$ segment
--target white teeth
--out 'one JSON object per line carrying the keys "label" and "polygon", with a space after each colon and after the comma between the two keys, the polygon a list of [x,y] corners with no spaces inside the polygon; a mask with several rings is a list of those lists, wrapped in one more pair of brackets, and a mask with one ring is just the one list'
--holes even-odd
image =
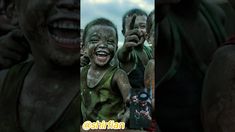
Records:
{"label": "white teeth", "polygon": [[104,53],[96,53],[99,55],[107,55]]}
{"label": "white teeth", "polygon": [[[59,43],[63,44],[74,45],[79,45],[80,43],[80,39],[78,35],[78,34],[75,33],[79,31],[80,31],[79,26],[80,28],[79,23],[77,23],[73,21],[57,21],[52,23],[48,26],[50,26],[49,31],[50,33],[51,34],[53,39]],[[64,36],[62,32],[65,32],[66,34],[66,31],[60,29],[63,29],[64,29],[68,31],[68,33],[71,33],[71,37],[65,34]],[[59,30],[60,30],[59,35],[56,34],[56,32],[58,29]],[[55,32],[51,32],[51,28],[52,30],[53,31],[52,27],[53,28],[57,29],[57,30],[54,30]],[[75,36],[76,34],[78,36]],[[71,31],[73,32],[70,32]]]}
{"label": "white teeth", "polygon": [[52,24],[52,27],[55,28],[67,29],[78,30],[79,30],[79,25],[76,23],[72,23],[60,22],[56,22]]}
{"label": "white teeth", "polygon": [[104,51],[98,51],[97,50],[96,55],[100,55],[107,56],[109,54]]}
{"label": "white teeth", "polygon": [[69,44],[73,44],[74,45],[79,44],[79,39],[73,39],[61,38],[55,35],[52,35],[52,36],[57,42],[62,43]]}

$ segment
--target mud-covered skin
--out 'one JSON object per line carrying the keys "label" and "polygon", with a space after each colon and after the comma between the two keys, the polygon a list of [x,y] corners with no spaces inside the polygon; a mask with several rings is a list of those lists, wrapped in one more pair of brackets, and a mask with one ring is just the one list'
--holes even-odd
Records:
{"label": "mud-covered skin", "polygon": [[135,62],[131,55],[131,53],[136,51],[137,55],[139,56],[141,61],[144,64],[142,65],[147,65],[147,63],[149,59],[147,55],[143,49],[144,43],[144,42],[146,39],[146,24],[147,16],[143,15],[132,15],[134,16],[130,16],[126,17],[125,21],[126,25],[125,26],[125,32],[123,32],[125,39],[124,43],[120,50],[119,50],[117,55],[120,62],[121,67],[127,72],[131,72],[130,71],[133,67]]}
{"label": "mud-covered skin", "polygon": [[[114,28],[108,26],[100,25],[94,25],[88,30],[87,35],[85,41],[87,48],[89,57],[91,62],[91,66],[88,72],[87,79],[88,84],[86,84],[90,87],[93,87],[97,85],[102,78],[106,71],[110,66],[110,62],[114,56],[116,52],[117,48],[117,37]],[[121,70],[118,70],[115,74],[112,83],[112,89],[116,90],[120,89],[121,92],[124,100],[127,100],[127,96],[129,92],[130,86],[125,72]],[[103,56],[102,58],[102,54],[107,54]]]}
{"label": "mud-covered skin", "polygon": [[202,95],[202,118],[205,130],[205,132],[234,132],[235,130],[235,94],[235,79],[234,81],[235,75],[234,76],[235,68],[234,70],[235,64],[235,46],[233,45],[229,45],[219,49],[215,54],[212,63],[211,63],[206,76]]}
{"label": "mud-covered skin", "polygon": [[88,55],[93,65],[102,66],[100,67],[105,66],[110,63],[111,59],[113,58],[115,53],[117,49],[117,37],[115,33],[115,30],[111,27],[99,25],[95,25],[88,30],[87,35],[85,42],[87,46]]}
{"label": "mud-covered skin", "polygon": [[88,77],[88,84],[86,84],[90,87],[93,87],[97,85],[103,77],[103,76],[108,68],[110,67],[110,62],[114,55],[116,51],[117,47],[117,37],[115,34],[115,30],[111,27],[99,25],[94,25],[96,26],[93,26],[88,30],[87,35],[85,41],[87,48],[88,53],[87,53],[91,62],[91,67],[88,72],[87,79]]}
{"label": "mud-covered skin", "polygon": [[[79,60],[80,56],[79,57],[80,46],[79,33],[80,29],[79,28],[80,24],[79,15],[80,15],[79,10],[79,4],[78,0],[70,0],[66,1],[60,0],[61,1],[50,0],[46,1],[36,0],[32,1],[28,0],[22,0],[18,9],[20,13],[19,16],[19,22],[25,35],[27,39],[30,43],[34,58],[38,58],[41,62],[39,63],[43,64],[50,65],[51,62],[57,65],[57,67],[61,65],[64,66],[68,65],[72,65],[76,63],[80,64]],[[66,27],[66,23],[68,25],[73,25],[70,27]],[[63,29],[67,32],[63,34]],[[69,28],[73,28],[72,29],[68,31]],[[59,24],[59,29],[57,28]],[[31,43],[33,43],[33,47]]]}
{"label": "mud-covered skin", "polygon": [[[26,132],[40,132],[45,131],[53,125],[61,116],[73,99],[78,94],[79,88],[79,68],[80,58],[79,53],[80,49],[79,32],[79,20],[79,0],[20,0],[15,3],[17,7],[15,11],[19,25],[22,31],[30,45],[34,59],[34,63],[31,69],[25,77],[22,90],[20,94],[18,111],[20,127]],[[61,33],[62,27],[67,34]],[[58,39],[58,35],[61,39]]]}
{"label": "mud-covered skin", "polygon": [[[91,66],[90,67],[86,76],[82,77],[83,78],[87,78],[87,86],[91,88],[95,88],[99,83],[106,73],[107,71],[111,66],[110,62],[114,56],[116,52],[117,48],[117,42],[118,42],[115,29],[111,26],[103,25],[96,24],[98,25],[93,25],[89,27],[85,37],[85,44],[88,56],[89,56]],[[111,88],[110,90],[116,93],[112,93],[114,94],[121,94],[123,102],[125,104],[128,99],[128,95],[131,87],[129,83],[128,78],[126,74],[123,70],[119,69],[114,73],[111,84]],[[123,116],[125,117],[121,117],[119,118],[123,119],[125,122],[128,117]]]}
{"label": "mud-covered skin", "polygon": [[155,17],[154,15],[155,13],[152,14],[149,14],[147,21],[147,26],[148,24],[150,29],[149,31],[147,30],[148,35],[147,40],[149,44],[152,44],[153,54],[153,59],[150,59],[147,64],[145,68],[144,78],[145,82],[145,87],[149,89],[151,88],[152,89],[152,93],[150,93],[152,98],[152,105],[154,109],[155,101],[154,102],[155,98],[155,92],[154,94],[155,88],[155,51],[154,53],[155,49],[155,45],[157,40],[157,27],[155,25]]}
{"label": "mud-covered skin", "polygon": [[[205,132],[234,132],[235,130],[235,86],[235,74],[234,76],[235,68],[235,49],[234,42],[230,42],[231,44],[218,49],[214,55],[213,59],[208,69],[208,71],[205,78],[204,83],[202,95],[202,119]],[[230,0],[231,4],[235,10],[235,2],[232,0]]]}

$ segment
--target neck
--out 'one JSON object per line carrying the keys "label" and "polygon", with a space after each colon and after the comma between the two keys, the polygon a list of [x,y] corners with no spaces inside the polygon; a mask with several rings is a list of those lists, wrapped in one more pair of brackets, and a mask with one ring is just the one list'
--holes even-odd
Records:
{"label": "neck", "polygon": [[182,1],[177,4],[172,6],[171,8],[176,15],[177,13],[177,15],[189,18],[196,18],[194,17],[198,14],[199,10],[199,7],[202,0],[180,0]]}
{"label": "neck", "polygon": [[47,78],[63,80],[70,79],[79,79],[80,67],[79,65],[73,66],[61,66],[59,67],[56,65],[46,63],[36,62],[35,63],[33,66],[31,71],[40,78],[44,78],[47,79]]}
{"label": "neck", "polygon": [[104,66],[99,66],[93,63],[91,63],[91,65],[90,69],[98,71],[104,71],[108,69],[108,68],[112,65],[108,64]]}

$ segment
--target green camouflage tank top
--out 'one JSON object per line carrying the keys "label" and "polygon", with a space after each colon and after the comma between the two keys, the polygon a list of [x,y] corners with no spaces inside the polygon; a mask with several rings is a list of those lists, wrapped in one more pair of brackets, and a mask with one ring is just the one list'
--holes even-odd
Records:
{"label": "green camouflage tank top", "polygon": [[109,68],[99,83],[95,87],[91,88],[87,86],[87,76],[88,70],[90,66],[87,66],[82,69],[81,75],[81,108],[84,122],[85,120],[94,121],[101,120],[99,121],[106,120],[104,121],[113,120],[117,121],[118,119],[117,115],[124,110],[124,105],[121,93],[117,93],[113,91],[111,87],[112,79],[115,73],[118,69],[117,67],[113,66]]}

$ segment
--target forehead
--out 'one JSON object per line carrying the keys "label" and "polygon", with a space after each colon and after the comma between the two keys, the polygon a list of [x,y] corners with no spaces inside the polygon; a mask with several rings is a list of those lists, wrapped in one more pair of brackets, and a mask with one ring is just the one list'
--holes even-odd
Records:
{"label": "forehead", "polygon": [[135,23],[146,23],[147,18],[148,17],[144,15],[140,15],[136,17],[136,19]]}
{"label": "forehead", "polygon": [[87,35],[91,36],[89,35],[107,35],[105,36],[109,35],[107,36],[112,36],[116,37],[116,33],[115,29],[111,26],[105,25],[94,25],[92,26],[88,29],[87,34]]}

